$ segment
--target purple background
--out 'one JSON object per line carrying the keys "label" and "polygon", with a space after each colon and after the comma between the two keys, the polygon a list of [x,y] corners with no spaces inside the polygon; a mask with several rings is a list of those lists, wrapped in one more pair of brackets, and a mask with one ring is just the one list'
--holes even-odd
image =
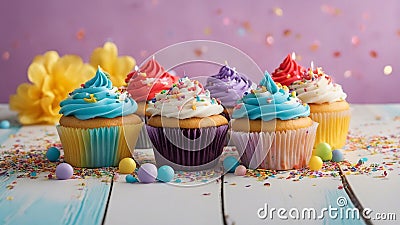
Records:
{"label": "purple background", "polygon": [[[326,72],[334,77],[335,81],[341,84],[348,95],[348,101],[352,103],[384,103],[395,102],[400,103],[400,95],[396,91],[400,83],[399,73],[400,35],[400,4],[397,0],[383,1],[367,1],[363,0],[347,1],[264,1],[260,0],[244,1],[231,0],[227,1],[204,0],[200,1],[153,0],[149,1],[108,1],[104,0],[90,1],[65,1],[43,0],[27,1],[15,0],[11,1],[0,0],[0,26],[1,30],[0,53],[0,102],[6,103],[19,84],[27,81],[26,71],[34,56],[50,50],[57,50],[60,55],[69,54],[79,54],[87,63],[93,49],[104,44],[106,40],[111,40],[118,46],[120,55],[131,55],[139,64],[157,50],[178,42],[195,39],[208,39],[224,42],[239,48],[255,60],[262,70],[273,71],[288,53],[295,51],[299,57],[298,62],[308,68],[311,60],[318,66],[322,66]],[[385,76],[383,68],[388,65],[392,66],[394,72]],[[252,79],[258,82],[261,77],[249,75]],[[81,39],[76,37],[79,32],[83,35]]]}

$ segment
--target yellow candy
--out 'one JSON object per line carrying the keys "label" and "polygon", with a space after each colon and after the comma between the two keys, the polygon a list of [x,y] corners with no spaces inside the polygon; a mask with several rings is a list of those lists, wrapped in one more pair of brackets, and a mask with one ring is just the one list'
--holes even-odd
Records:
{"label": "yellow candy", "polygon": [[310,170],[318,171],[319,170],[322,168],[323,163],[322,159],[318,156],[312,156],[309,162],[309,166]]}
{"label": "yellow candy", "polygon": [[129,174],[133,173],[136,168],[136,164],[134,160],[131,158],[125,158],[121,160],[119,164],[119,172],[122,174]]}
{"label": "yellow candy", "polygon": [[91,103],[96,103],[97,101],[97,100],[94,95],[95,94],[90,94],[90,98],[86,98],[82,99],[86,102]]}

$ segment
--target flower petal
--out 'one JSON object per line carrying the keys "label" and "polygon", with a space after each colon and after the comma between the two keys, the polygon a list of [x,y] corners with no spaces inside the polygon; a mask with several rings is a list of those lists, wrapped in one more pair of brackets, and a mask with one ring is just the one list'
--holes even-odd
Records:
{"label": "flower petal", "polygon": [[32,63],[28,68],[28,79],[35,85],[39,87],[41,87],[45,76],[48,76],[48,74],[43,64],[36,63]]}
{"label": "flower petal", "polygon": [[106,42],[103,47],[103,48],[100,47],[95,49],[92,53],[91,57],[90,58],[90,63],[94,68],[98,68],[96,67],[99,66],[104,70],[111,75],[112,75],[113,71],[113,67],[114,63],[117,58],[118,54],[118,52],[117,48],[115,44],[111,42]]}
{"label": "flower petal", "polygon": [[32,62],[33,63],[35,62],[43,65],[48,73],[51,71],[54,64],[54,63],[58,61],[59,57],[58,53],[55,51],[49,51],[44,54],[45,55],[40,55],[35,57]]}
{"label": "flower petal", "polygon": [[127,74],[133,69],[136,64],[136,62],[132,57],[128,56],[120,56],[122,57],[118,57],[113,67],[114,70],[112,76],[111,75],[111,80],[115,86],[119,87],[125,85],[126,85],[125,80]]}

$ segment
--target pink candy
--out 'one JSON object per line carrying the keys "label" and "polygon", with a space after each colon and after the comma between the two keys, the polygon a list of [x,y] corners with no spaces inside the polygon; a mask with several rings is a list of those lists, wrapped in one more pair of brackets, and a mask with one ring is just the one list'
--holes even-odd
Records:
{"label": "pink candy", "polygon": [[241,165],[237,166],[234,172],[234,175],[238,176],[242,176],[246,175],[247,170],[245,166]]}

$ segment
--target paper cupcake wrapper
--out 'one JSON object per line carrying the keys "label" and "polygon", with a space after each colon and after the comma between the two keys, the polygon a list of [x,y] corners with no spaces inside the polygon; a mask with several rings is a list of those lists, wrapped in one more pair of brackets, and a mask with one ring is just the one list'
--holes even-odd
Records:
{"label": "paper cupcake wrapper", "polygon": [[[94,168],[103,167],[118,166],[120,159],[127,157],[131,157],[131,152],[129,146],[135,145],[140,130],[144,123],[140,124],[135,124],[129,125],[88,129],[64,127],[59,125],[56,127],[64,150],[64,160],[68,163],[75,167],[81,167]],[[125,135],[130,137],[128,143],[125,139]]]}
{"label": "paper cupcake wrapper", "polygon": [[[151,141],[149,138],[146,127],[144,126],[143,126],[140,131],[140,132],[136,145],[135,149],[148,149],[153,148]],[[145,117],[141,116],[142,121],[145,121]]]}
{"label": "paper cupcake wrapper", "polygon": [[240,156],[242,164],[251,169],[255,169],[259,168],[263,169],[284,170],[306,167],[311,157],[318,123],[314,122],[312,126],[305,128],[293,130],[270,132],[251,132],[253,133],[232,131],[231,136]]}
{"label": "paper cupcake wrapper", "polygon": [[225,144],[226,134],[228,129],[228,125],[218,126],[219,127],[197,128],[192,129],[170,128],[159,128],[146,125],[148,133],[154,147],[155,157],[156,161],[159,166],[167,164],[172,167],[187,170],[197,170],[194,168],[199,168],[206,169],[216,164],[212,161],[217,161],[221,155]]}
{"label": "paper cupcake wrapper", "polygon": [[334,112],[310,113],[310,118],[319,124],[314,145],[314,149],[320,142],[325,142],[331,145],[332,149],[338,149],[343,147],[346,143],[347,136],[350,122],[351,114],[350,110],[344,110],[346,111]]}

